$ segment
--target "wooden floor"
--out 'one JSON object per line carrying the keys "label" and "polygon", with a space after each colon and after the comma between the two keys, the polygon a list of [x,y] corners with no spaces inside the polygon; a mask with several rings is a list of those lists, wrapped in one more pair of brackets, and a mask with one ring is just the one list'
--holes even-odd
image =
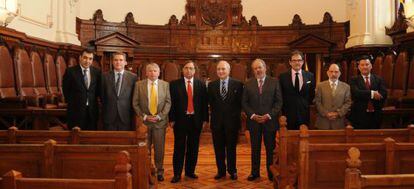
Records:
{"label": "wooden floor", "polygon": [[173,152],[173,143],[174,139],[172,130],[168,127],[166,138],[166,147],[164,164],[165,172],[165,181],[159,183],[159,189],[196,189],[217,189],[238,188],[242,189],[259,188],[264,188],[268,189],[272,188],[272,182],[268,180],[265,165],[265,159],[264,146],[262,147],[261,170],[261,178],[253,182],[247,181],[247,177],[250,173],[251,166],[250,161],[250,144],[247,144],[247,139],[243,136],[240,137],[240,141],[237,147],[237,160],[238,180],[234,181],[229,178],[229,174],[225,179],[218,180],[214,180],[214,176],[216,175],[217,171],[215,163],[214,152],[211,134],[207,132],[202,134],[200,142],[200,146],[198,163],[196,169],[196,174],[200,177],[197,179],[191,179],[183,177],[179,183],[172,184],[170,181],[173,176],[172,158]]}

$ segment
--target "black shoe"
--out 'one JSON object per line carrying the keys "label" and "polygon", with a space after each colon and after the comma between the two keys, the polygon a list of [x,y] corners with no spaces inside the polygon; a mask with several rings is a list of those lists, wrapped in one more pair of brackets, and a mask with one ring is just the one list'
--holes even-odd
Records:
{"label": "black shoe", "polygon": [[273,181],[273,176],[274,175],[270,174],[269,173],[268,178],[270,181]]}
{"label": "black shoe", "polygon": [[238,178],[237,173],[234,173],[230,174],[231,181],[232,180],[237,180]]}
{"label": "black shoe", "polygon": [[219,173],[215,175],[214,179],[217,180],[218,180],[226,176],[225,172],[224,174],[221,173]]}
{"label": "black shoe", "polygon": [[176,183],[180,181],[181,177],[179,176],[174,176],[171,181],[171,183]]}
{"label": "black shoe", "polygon": [[194,173],[190,173],[192,174],[185,174],[185,176],[193,179],[197,179],[199,177]]}
{"label": "black shoe", "polygon": [[164,176],[162,175],[158,175],[157,177],[158,181],[162,182],[163,180],[164,182]]}
{"label": "black shoe", "polygon": [[257,175],[252,174],[248,176],[247,180],[249,181],[253,181],[257,179],[258,178],[260,177]]}

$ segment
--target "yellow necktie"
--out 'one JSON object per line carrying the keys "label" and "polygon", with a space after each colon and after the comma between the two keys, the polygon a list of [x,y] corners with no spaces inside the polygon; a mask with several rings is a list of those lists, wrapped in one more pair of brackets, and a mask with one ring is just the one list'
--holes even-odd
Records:
{"label": "yellow necktie", "polygon": [[155,89],[155,83],[153,82],[151,86],[150,97],[150,112],[152,115],[156,115],[157,113],[157,93]]}

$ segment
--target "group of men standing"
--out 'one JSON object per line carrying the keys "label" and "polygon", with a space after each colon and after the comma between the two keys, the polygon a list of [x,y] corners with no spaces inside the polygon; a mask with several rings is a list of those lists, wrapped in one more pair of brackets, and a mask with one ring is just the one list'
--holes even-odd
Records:
{"label": "group of men standing", "polygon": [[195,169],[198,157],[200,135],[203,127],[209,120],[208,104],[211,112],[210,126],[212,133],[217,169],[216,179],[224,178],[228,172],[232,180],[237,180],[236,157],[236,147],[241,121],[242,110],[246,113],[251,145],[251,173],[247,179],[253,181],[260,177],[260,157],[262,137],[266,151],[266,163],[268,178],[274,179],[268,167],[272,164],[276,133],[279,128],[278,117],[283,114],[287,117],[288,129],[298,129],[301,124],[309,125],[310,121],[309,105],[314,101],[317,111],[317,118],[315,126],[319,129],[343,129],[350,108],[349,119],[356,129],[374,129],[379,128],[382,107],[387,95],[384,81],[378,76],[371,73],[372,66],[369,57],[363,56],[357,61],[360,74],[351,79],[349,85],[339,80],[341,72],[339,64],[331,64],[327,72],[329,79],[316,85],[313,73],[301,69],[304,63],[304,54],[299,51],[292,51],[289,62],[291,68],[277,79],[267,75],[267,66],[263,59],[255,59],[250,66],[254,76],[244,84],[230,77],[231,64],[223,60],[218,62],[216,71],[219,78],[206,86],[204,82],[194,77],[197,68],[193,61],[186,62],[182,69],[182,78],[169,83],[159,79],[160,67],[155,63],[148,63],[145,68],[147,79],[138,81],[135,74],[126,70],[126,53],[114,53],[112,60],[113,70],[103,74],[97,69],[91,66],[94,54],[89,50],[84,50],[79,59],[79,65],[67,69],[63,78],[63,92],[68,106],[67,115],[68,128],[78,126],[85,130],[97,130],[98,98],[102,104],[103,125],[105,130],[135,130],[130,122],[134,115],[140,116],[148,129],[147,143],[150,151],[154,148],[154,158],[159,182],[164,180],[164,164],[165,134],[167,125],[173,126],[174,138],[173,169],[175,175],[170,182],[175,183],[180,181],[183,169],[186,177],[196,179]]}

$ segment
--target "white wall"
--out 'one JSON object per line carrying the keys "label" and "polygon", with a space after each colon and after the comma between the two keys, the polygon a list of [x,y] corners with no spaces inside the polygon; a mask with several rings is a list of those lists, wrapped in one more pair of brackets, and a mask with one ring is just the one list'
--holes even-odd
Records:
{"label": "white wall", "polygon": [[[258,16],[259,23],[265,26],[269,26],[286,25],[290,24],[294,14],[299,14],[305,24],[317,24],[322,21],[323,15],[326,11],[330,12],[335,21],[342,22],[347,20],[346,11],[346,0],[242,0],[243,10],[243,14],[248,21],[254,15]],[[171,15],[175,14],[179,20],[184,15],[186,0],[103,0],[80,0],[79,18],[88,19],[92,18],[93,13],[98,9],[102,9],[104,17],[107,21],[120,22],[124,20],[125,15],[130,11],[134,14],[135,21],[141,24],[146,24],[163,25],[167,23]]]}
{"label": "white wall", "polygon": [[76,28],[76,15],[78,12],[78,0],[17,0],[18,4],[18,16],[6,27],[12,28],[18,31],[23,32],[30,36],[35,37],[54,42],[70,43],[80,45],[80,41],[77,39]]}

